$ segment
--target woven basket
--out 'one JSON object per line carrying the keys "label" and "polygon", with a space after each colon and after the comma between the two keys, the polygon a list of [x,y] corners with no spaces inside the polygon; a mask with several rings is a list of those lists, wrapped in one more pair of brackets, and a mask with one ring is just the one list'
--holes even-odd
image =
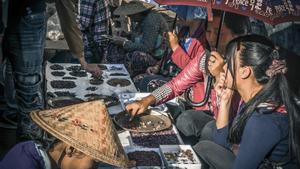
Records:
{"label": "woven basket", "polygon": [[112,122],[110,118],[104,103],[98,100],[96,101],[86,102],[61,108],[39,111],[35,111],[30,114],[34,122],[55,137],[78,150],[100,161],[116,166],[126,168],[132,166],[127,156],[124,151]]}

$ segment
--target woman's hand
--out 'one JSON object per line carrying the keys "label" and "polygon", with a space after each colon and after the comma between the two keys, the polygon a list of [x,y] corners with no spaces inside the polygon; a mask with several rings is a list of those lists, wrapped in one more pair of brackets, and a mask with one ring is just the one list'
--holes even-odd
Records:
{"label": "woman's hand", "polygon": [[221,103],[223,102],[226,103],[231,102],[231,101],[234,91],[233,89],[227,87],[226,84],[226,74],[222,72],[223,73],[220,73],[218,81],[216,85],[215,86],[215,90],[217,95],[220,99]]}
{"label": "woman's hand", "polygon": [[136,101],[127,105],[126,106],[126,110],[133,118],[136,115],[144,113],[146,111],[148,107],[148,105],[146,105],[141,99],[140,101]]}
{"label": "woman's hand", "polygon": [[154,96],[150,95],[148,96],[143,98],[142,100],[136,101],[127,105],[126,106],[126,110],[132,117],[132,118],[136,115],[144,113],[148,108],[151,104],[155,103],[156,100]]}
{"label": "woman's hand", "polygon": [[224,59],[218,52],[214,51],[212,51],[208,61],[208,69],[212,76],[216,77],[217,78],[219,77],[221,72],[223,72],[223,68],[224,64],[225,64]]}
{"label": "woman's hand", "polygon": [[234,90],[226,86],[226,74],[224,73],[220,73],[220,77],[216,85],[215,84],[215,88],[217,96],[218,100],[217,98],[219,109],[218,116],[216,120],[216,125],[218,129],[225,127],[229,122],[230,115],[230,111],[231,103],[234,92]]}
{"label": "woman's hand", "polygon": [[171,32],[168,32],[168,39],[170,47],[171,48],[173,52],[179,47],[179,42],[178,38],[175,33]]}
{"label": "woman's hand", "polygon": [[103,73],[101,69],[95,64],[88,64],[85,59],[83,54],[82,52],[82,57],[79,58],[79,61],[83,69],[92,74],[92,76],[97,78],[101,77],[102,73]]}

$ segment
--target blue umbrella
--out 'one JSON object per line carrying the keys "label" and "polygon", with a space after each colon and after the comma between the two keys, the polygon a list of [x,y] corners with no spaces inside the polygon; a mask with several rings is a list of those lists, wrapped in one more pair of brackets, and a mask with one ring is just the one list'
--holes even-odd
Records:
{"label": "blue umbrella", "polygon": [[203,7],[188,6],[184,5],[171,5],[169,6],[165,6],[165,8],[174,11],[177,15],[177,16],[184,20],[189,20],[202,19],[206,19],[207,17],[207,9]]}

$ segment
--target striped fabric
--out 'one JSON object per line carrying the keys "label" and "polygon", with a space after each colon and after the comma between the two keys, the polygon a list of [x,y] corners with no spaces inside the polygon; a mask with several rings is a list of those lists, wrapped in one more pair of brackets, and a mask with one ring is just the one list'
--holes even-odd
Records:
{"label": "striped fabric", "polygon": [[109,32],[109,22],[111,15],[109,10],[108,1],[106,0],[80,0],[78,20],[80,28],[83,34],[83,39],[85,47],[86,46],[90,46],[90,44],[88,43],[94,42],[96,46],[102,45],[101,44],[101,39],[102,41],[101,35],[110,33]]}
{"label": "striped fabric", "polygon": [[166,85],[164,85],[160,87],[153,91],[153,92],[150,94],[154,96],[156,100],[156,104],[161,103],[161,101],[169,95],[172,91],[172,89]]}

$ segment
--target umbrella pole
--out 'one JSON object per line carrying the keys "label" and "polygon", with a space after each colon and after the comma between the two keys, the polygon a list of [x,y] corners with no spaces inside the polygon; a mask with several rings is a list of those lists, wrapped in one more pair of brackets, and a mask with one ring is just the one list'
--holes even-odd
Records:
{"label": "umbrella pole", "polygon": [[215,47],[217,48],[215,49],[218,49],[220,37],[223,24],[226,12],[225,14],[225,11],[223,11],[221,17],[221,19],[219,25],[218,33]]}
{"label": "umbrella pole", "polygon": [[175,18],[172,25],[172,33],[174,31],[176,27],[176,24],[178,16],[176,13]]}
{"label": "umbrella pole", "polygon": [[[190,92],[191,88],[187,90],[184,94],[184,96],[188,104],[195,107],[199,107],[204,106],[207,102],[208,101],[212,86],[213,77],[210,75],[209,74],[206,85],[207,87],[205,91],[205,95],[203,100],[198,103],[192,101],[192,100],[189,95],[190,95]],[[220,38],[221,31],[225,16],[225,11],[222,12],[222,13],[220,22],[218,32],[216,43],[216,49],[218,49],[219,42]],[[207,60],[209,57],[210,56],[207,56]]]}

